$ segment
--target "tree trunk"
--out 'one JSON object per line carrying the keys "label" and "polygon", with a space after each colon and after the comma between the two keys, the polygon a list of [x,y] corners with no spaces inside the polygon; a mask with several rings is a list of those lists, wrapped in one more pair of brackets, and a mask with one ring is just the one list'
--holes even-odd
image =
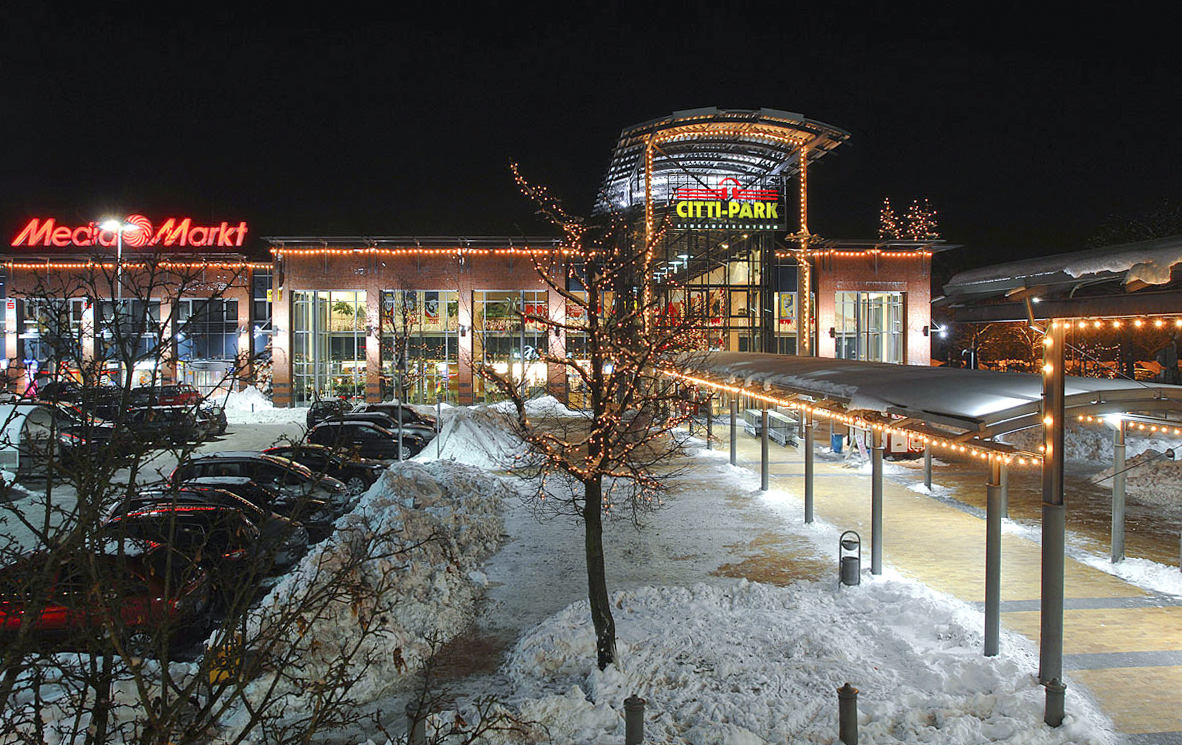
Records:
{"label": "tree trunk", "polygon": [[585,549],[590,609],[596,636],[598,666],[602,670],[615,661],[616,649],[615,628],[607,589],[603,543],[602,504],[602,476],[584,482],[585,500],[583,513],[585,528]]}

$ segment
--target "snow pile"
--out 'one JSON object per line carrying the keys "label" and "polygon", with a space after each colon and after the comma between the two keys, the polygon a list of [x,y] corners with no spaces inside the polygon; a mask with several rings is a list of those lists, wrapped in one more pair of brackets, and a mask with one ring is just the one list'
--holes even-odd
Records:
{"label": "snow pile", "polygon": [[209,402],[223,407],[229,424],[279,424],[304,423],[308,412],[303,408],[276,408],[268,398],[256,388],[248,387],[244,390],[218,394],[210,397]]}
{"label": "snow pile", "polygon": [[[1037,653],[1025,638],[1005,632],[1000,657],[981,656],[980,613],[920,585],[900,578],[869,580],[857,588],[839,588],[833,584],[799,583],[783,588],[740,581],[732,584],[642,588],[613,594],[620,664],[599,672],[595,665],[594,634],[586,601],[573,604],[520,639],[506,666],[512,689],[504,694],[536,732],[545,731],[553,742],[604,745],[624,743],[623,701],[634,694],[646,699],[646,739],[653,742],[734,745],[769,743],[833,743],[838,731],[836,689],[848,681],[859,689],[859,731],[862,743],[930,742],[1105,743],[1114,740],[1110,732],[1094,724],[1105,719],[1085,700],[1075,697],[1063,726],[1054,730],[1042,724],[1044,691],[1030,671],[1037,669]],[[450,721],[455,715],[446,711],[436,721]]]}
{"label": "snow pile", "polygon": [[362,591],[337,597],[316,610],[313,618],[305,611],[299,628],[288,633],[317,640],[313,650],[303,658],[302,676],[319,680],[359,643],[363,645],[353,664],[367,658],[371,667],[348,693],[357,700],[370,700],[418,669],[428,650],[428,639],[447,640],[462,631],[473,618],[475,600],[482,588],[478,569],[496,549],[501,529],[500,511],[504,500],[513,494],[504,480],[478,469],[446,461],[424,464],[411,461],[391,467],[363,496],[355,510],[339,519],[332,537],[315,547],[264,600],[254,623],[263,624],[282,616],[284,607],[322,592],[332,580]]}
{"label": "snow pile", "polygon": [[493,471],[508,470],[526,450],[525,444],[509,430],[512,413],[504,403],[490,406],[478,406],[443,410],[440,434],[415,457],[416,461],[450,460]]}
{"label": "snow pile", "polygon": [[[1167,513],[1174,516],[1182,514],[1182,496],[1179,492],[1179,486],[1182,482],[1182,462],[1172,460],[1165,454],[1167,449],[1181,447],[1176,443],[1169,445],[1161,441],[1140,441],[1137,454],[1127,458],[1125,468],[1126,494],[1139,503],[1161,508]],[[1112,487],[1113,468],[1109,467],[1096,476],[1098,483],[1101,487]],[[1130,438],[1129,445],[1134,444]]]}

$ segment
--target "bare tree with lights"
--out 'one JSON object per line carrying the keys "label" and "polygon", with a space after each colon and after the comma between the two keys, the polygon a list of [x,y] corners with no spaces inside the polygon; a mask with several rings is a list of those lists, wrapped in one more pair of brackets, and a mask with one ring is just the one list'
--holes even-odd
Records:
{"label": "bare tree with lights", "polygon": [[597,661],[601,669],[616,661],[615,627],[609,599],[603,539],[604,518],[618,517],[637,522],[643,514],[658,507],[666,478],[674,468],[671,458],[682,451],[686,439],[677,430],[691,415],[678,391],[660,371],[688,352],[692,328],[702,325],[687,306],[673,313],[656,292],[646,292],[642,284],[654,276],[654,248],[664,231],[658,230],[651,246],[638,239],[626,219],[614,214],[593,223],[569,214],[546,188],[528,183],[514,166],[513,171],[518,187],[565,237],[562,250],[534,257],[534,266],[543,284],[566,305],[543,312],[520,311],[521,323],[536,323],[546,330],[551,346],[540,358],[551,369],[557,367],[584,392],[584,409],[554,414],[530,411],[523,390],[510,375],[485,366],[478,371],[514,404],[513,426],[530,448],[518,471],[537,477],[539,503],[583,523],[589,605],[596,635]]}

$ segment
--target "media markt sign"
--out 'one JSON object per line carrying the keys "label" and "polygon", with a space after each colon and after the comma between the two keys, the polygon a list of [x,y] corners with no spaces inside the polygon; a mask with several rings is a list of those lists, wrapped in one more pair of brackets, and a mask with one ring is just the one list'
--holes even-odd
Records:
{"label": "media markt sign", "polygon": [[776,178],[759,179],[752,183],[743,184],[736,177],[725,177],[712,186],[696,180],[675,186],[673,193],[673,214],[671,222],[676,229],[699,229],[784,230],[786,225],[783,194],[780,180]]}
{"label": "media markt sign", "polygon": [[[243,246],[248,225],[244,221],[233,224],[226,222],[208,226],[195,224],[191,218],[169,217],[157,226],[142,215],[130,215],[124,222],[122,244],[129,248],[158,247],[233,248]],[[11,246],[67,248],[116,247],[118,238],[116,231],[107,230],[94,221],[80,226],[62,225],[52,218],[32,218],[11,242]]]}

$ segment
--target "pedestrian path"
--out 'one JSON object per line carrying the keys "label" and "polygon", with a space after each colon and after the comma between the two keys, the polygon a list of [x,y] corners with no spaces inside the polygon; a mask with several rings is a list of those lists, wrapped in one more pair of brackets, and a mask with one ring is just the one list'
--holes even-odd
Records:
{"label": "pedestrian path", "polygon": [[[1072,687],[1085,686],[1130,745],[1182,745],[1182,599],[1153,593],[1066,557],[1063,663],[1068,685],[1068,713]],[[883,564],[963,601],[984,605],[985,521],[977,512],[914,492],[888,475],[884,479]],[[1002,532],[1002,625],[1038,643],[1040,630],[1041,547],[1021,535]],[[816,517],[843,529],[855,529],[863,536],[864,552],[869,553],[871,509],[871,476],[817,458],[815,462],[814,509]],[[803,451],[772,443],[768,461],[772,487],[803,495]],[[737,446],[740,466],[760,470],[760,440],[740,433]],[[726,426],[714,429],[724,449],[728,447]],[[988,471],[982,466],[981,487],[984,491]],[[932,478],[939,483],[938,468]]]}

